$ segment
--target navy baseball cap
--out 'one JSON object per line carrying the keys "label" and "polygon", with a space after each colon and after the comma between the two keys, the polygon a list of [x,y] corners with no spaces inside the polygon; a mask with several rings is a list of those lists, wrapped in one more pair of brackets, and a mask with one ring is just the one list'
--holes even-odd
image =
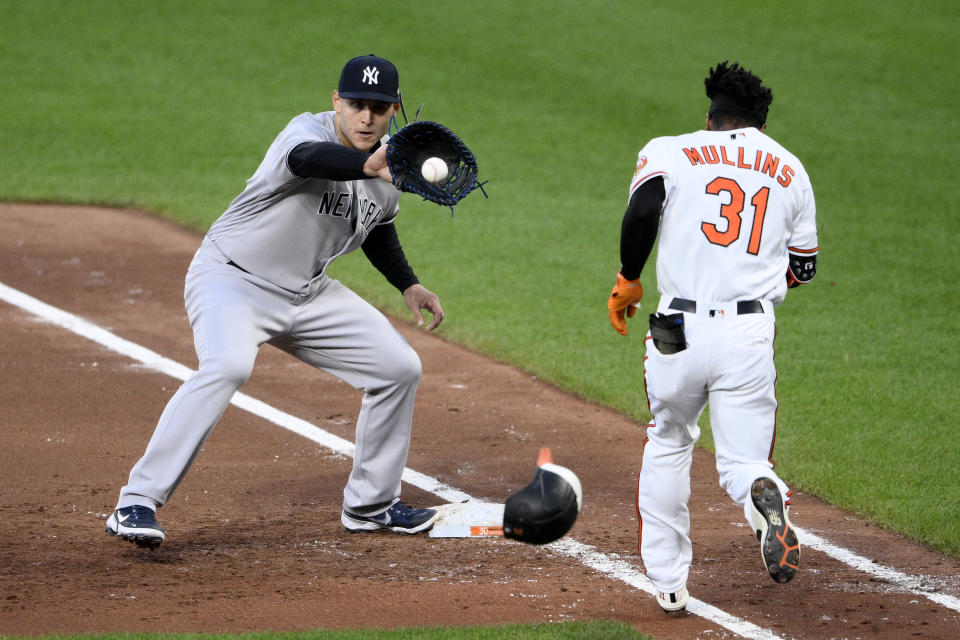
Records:
{"label": "navy baseball cap", "polygon": [[393,103],[400,103],[400,97],[398,71],[392,63],[385,59],[370,54],[366,56],[357,57],[348,61],[341,72],[338,89],[339,97],[346,98],[372,100]]}

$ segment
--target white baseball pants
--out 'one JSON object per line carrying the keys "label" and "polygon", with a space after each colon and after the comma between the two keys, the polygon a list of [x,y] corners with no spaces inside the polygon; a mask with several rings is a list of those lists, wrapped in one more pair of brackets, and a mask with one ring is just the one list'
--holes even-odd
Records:
{"label": "white baseball pants", "polygon": [[[748,495],[752,481],[764,475],[775,480],[785,497],[789,490],[774,472],[771,459],[776,417],[774,350],[775,324],[772,304],[763,302],[764,313],[738,315],[736,303],[698,303],[697,313],[684,313],[688,349],[668,356],[658,352],[648,333],[646,341],[645,384],[653,420],[648,430],[638,482],[637,505],[640,518],[640,553],[649,578],[660,592],[673,593],[685,586],[692,557],[688,503],[690,495],[690,471],[694,446],[701,434],[697,422],[708,403],[720,483],[733,500],[744,507],[745,518],[750,522]],[[667,308],[671,298],[663,296],[659,311],[665,314],[678,312]]]}

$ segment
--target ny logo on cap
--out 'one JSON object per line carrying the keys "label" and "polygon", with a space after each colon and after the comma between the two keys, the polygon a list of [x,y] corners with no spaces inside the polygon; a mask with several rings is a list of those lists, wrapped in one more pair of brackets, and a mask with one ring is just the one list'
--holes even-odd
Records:
{"label": "ny logo on cap", "polygon": [[366,84],[373,85],[378,84],[378,80],[379,70],[375,67],[368,66],[364,69],[362,82]]}

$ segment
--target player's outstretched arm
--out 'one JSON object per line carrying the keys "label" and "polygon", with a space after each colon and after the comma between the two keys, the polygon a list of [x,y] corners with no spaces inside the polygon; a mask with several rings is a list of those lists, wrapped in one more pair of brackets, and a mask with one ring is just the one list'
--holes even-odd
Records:
{"label": "player's outstretched arm", "polygon": [[334,142],[308,141],[298,145],[291,150],[288,156],[288,165],[293,173],[299,177],[344,181],[379,177],[392,183],[392,176],[386,163],[386,145],[382,146],[372,153],[356,150]]}
{"label": "player's outstretched arm", "polygon": [[419,284],[413,284],[403,291],[404,301],[415,317],[418,326],[423,326],[424,320],[421,310],[425,309],[431,313],[433,317],[431,324],[427,327],[427,331],[432,331],[439,326],[444,318],[444,312],[436,295],[421,285]]}

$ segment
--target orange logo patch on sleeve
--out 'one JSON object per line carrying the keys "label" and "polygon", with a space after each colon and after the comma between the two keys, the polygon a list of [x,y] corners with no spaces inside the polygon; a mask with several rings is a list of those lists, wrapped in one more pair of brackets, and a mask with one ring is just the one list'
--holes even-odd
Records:
{"label": "orange logo patch on sleeve", "polygon": [[647,163],[647,156],[641,156],[638,161],[635,171],[634,176],[635,177],[640,173]]}

